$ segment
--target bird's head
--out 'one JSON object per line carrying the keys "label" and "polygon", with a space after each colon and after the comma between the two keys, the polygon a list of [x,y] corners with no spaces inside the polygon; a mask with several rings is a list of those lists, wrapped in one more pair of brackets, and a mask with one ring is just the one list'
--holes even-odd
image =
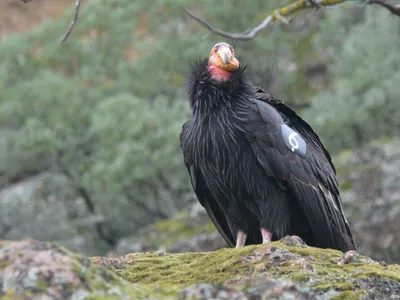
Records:
{"label": "bird's head", "polygon": [[231,73],[236,71],[239,67],[239,62],[235,56],[235,52],[232,46],[224,42],[221,42],[214,45],[211,51],[209,59],[209,70],[212,78],[219,80],[227,80],[231,77]]}

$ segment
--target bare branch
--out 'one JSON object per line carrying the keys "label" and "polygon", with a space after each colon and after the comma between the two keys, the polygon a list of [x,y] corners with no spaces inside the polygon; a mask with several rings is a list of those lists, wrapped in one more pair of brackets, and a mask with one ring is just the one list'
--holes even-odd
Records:
{"label": "bare branch", "polygon": [[[77,22],[79,15],[81,3],[81,0],[76,0],[75,6],[75,10],[73,18],[69,26],[64,34],[59,41],[59,43],[63,43],[66,42],[73,29]],[[32,2],[32,0],[21,0],[22,2],[27,3]]]}
{"label": "bare branch", "polygon": [[389,1],[383,0],[368,0],[367,4],[376,4],[381,6],[385,8],[391,12],[391,13],[400,17],[400,4],[391,4],[387,2]]}
{"label": "bare branch", "polygon": [[323,7],[323,6],[314,0],[309,0],[310,3],[318,9]]}
{"label": "bare branch", "polygon": [[206,21],[198,17],[187,10],[183,9],[186,14],[203,25],[207,28],[212,32],[216,34],[234,39],[243,40],[250,40],[256,37],[260,32],[266,28],[273,19],[273,16],[269,15],[265,18],[263,22],[256,27],[250,30],[246,30],[245,32],[241,33],[232,33],[221,30],[215,27]]}
{"label": "bare branch", "polygon": [[[195,20],[207,28],[212,33],[229,38],[239,40],[249,40],[253,39],[269,25],[274,21],[279,21],[287,24],[289,21],[284,17],[304,9],[308,9],[314,7],[318,9],[321,8],[335,5],[350,1],[352,0],[298,0],[287,6],[277,9],[265,17],[262,23],[253,28],[248,29],[241,33],[233,33],[222,30],[216,27],[185,9],[182,10],[191,18]],[[400,5],[389,4],[387,0],[367,0],[366,4],[376,4],[384,7],[394,14],[400,17]]]}
{"label": "bare branch", "polygon": [[79,16],[80,6],[81,4],[81,0],[76,0],[75,9],[75,11],[72,22],[70,24],[67,30],[62,37],[59,42],[62,43],[66,42],[74,27],[77,21]]}

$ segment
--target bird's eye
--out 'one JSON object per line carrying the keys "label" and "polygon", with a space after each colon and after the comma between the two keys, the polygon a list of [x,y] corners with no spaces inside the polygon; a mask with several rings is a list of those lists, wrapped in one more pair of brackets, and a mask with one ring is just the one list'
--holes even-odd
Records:
{"label": "bird's eye", "polygon": [[220,48],[218,47],[220,46],[216,46],[214,49],[215,54],[218,50]]}
{"label": "bird's eye", "polygon": [[232,46],[229,46],[230,51],[233,52],[234,51]]}

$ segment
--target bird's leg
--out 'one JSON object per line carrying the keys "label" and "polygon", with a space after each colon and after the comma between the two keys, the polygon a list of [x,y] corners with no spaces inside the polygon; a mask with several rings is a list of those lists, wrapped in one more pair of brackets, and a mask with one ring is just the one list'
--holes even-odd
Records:
{"label": "bird's leg", "polygon": [[266,243],[270,242],[271,241],[272,233],[266,229],[264,228],[260,228],[263,240],[263,244]]}
{"label": "bird's leg", "polygon": [[246,240],[247,236],[248,235],[243,232],[239,230],[237,233],[236,244],[236,248],[239,248],[244,247]]}

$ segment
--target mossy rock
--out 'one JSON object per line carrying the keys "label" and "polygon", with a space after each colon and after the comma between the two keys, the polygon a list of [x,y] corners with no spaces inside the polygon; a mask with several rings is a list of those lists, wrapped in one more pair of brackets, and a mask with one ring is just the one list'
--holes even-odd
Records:
{"label": "mossy rock", "polygon": [[92,264],[88,259],[83,257],[53,243],[49,242],[41,242],[33,240],[25,240],[21,241],[0,241],[0,298],[5,300],[18,299],[82,299],[93,296],[110,298],[127,293],[131,295],[141,295],[142,291],[134,286],[126,282],[114,273],[107,269]]}
{"label": "mossy rock", "polygon": [[[164,296],[175,297],[179,294],[183,298],[195,295],[201,299],[205,289],[214,298],[222,290],[228,293],[238,293],[243,296],[253,294],[256,289],[263,295],[270,287],[283,293],[286,288],[298,296],[305,292],[308,296],[321,296],[338,299],[366,299],[376,297],[380,299],[391,296],[400,298],[400,265],[386,265],[374,261],[353,251],[344,254],[340,251],[307,247],[298,237],[287,237],[278,242],[273,242],[266,245],[249,246],[239,249],[222,249],[212,252],[177,253],[173,254],[160,252],[132,253],[120,258],[94,257],[90,259],[93,263],[107,267],[127,281]],[[209,282],[213,285],[203,286]]]}
{"label": "mossy rock", "polygon": [[211,252],[169,253],[160,252],[132,253],[118,258],[106,257],[94,257],[87,259],[53,243],[30,240],[0,242],[0,298],[5,299],[176,299],[274,299],[375,299],[400,299],[400,265],[386,265],[372,260],[353,251],[344,254],[339,251],[309,247],[297,237],[286,237],[280,241],[261,245],[249,246],[239,249],[227,248]]}

